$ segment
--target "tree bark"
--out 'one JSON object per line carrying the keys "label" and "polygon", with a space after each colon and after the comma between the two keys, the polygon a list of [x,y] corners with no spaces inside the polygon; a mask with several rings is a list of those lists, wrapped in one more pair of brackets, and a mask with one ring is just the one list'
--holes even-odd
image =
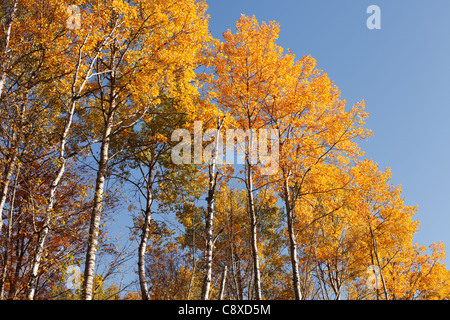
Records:
{"label": "tree bark", "polygon": [[139,246],[138,253],[138,268],[139,280],[142,298],[144,300],[150,300],[150,295],[148,289],[146,278],[145,267],[145,255],[147,246],[147,242],[149,237],[150,232],[151,212],[151,208],[153,200],[153,187],[152,189],[153,181],[153,169],[150,165],[147,181],[147,194],[145,214],[143,229]]}
{"label": "tree bark", "polygon": [[[95,272],[96,255],[98,247],[99,229],[102,211],[105,181],[107,172],[109,157],[109,150],[111,135],[113,129],[117,106],[116,103],[117,96],[116,95],[117,86],[116,69],[115,63],[117,52],[117,48],[115,43],[110,43],[110,55],[108,64],[109,76],[107,85],[109,92],[103,93],[104,87],[100,87],[101,95],[101,105],[105,103],[105,107],[103,107],[104,129],[101,142],[100,156],[97,173],[91,217],[89,231],[84,274],[84,279],[82,296],[84,300],[92,300],[93,296],[93,287]],[[114,25],[113,31],[116,26]]]}
{"label": "tree bark", "polygon": [[187,295],[186,300],[189,300],[192,289],[193,280],[195,275],[196,269],[195,246],[195,227],[193,231],[192,248],[192,257],[193,261],[192,272],[190,278]]}
{"label": "tree bark", "polygon": [[286,212],[288,229],[289,239],[290,256],[292,269],[292,274],[293,286],[296,300],[302,300],[302,295],[300,287],[299,268],[298,260],[297,255],[297,245],[295,237],[294,229],[293,224],[293,207],[289,187],[289,181],[287,178],[284,183],[284,195]]}
{"label": "tree bark", "polygon": [[[70,104],[68,114],[60,140],[58,162],[59,160],[59,166],[56,172],[55,177],[50,186],[50,192],[45,212],[45,216],[42,228],[39,234],[32,265],[27,298],[31,300],[34,299],[38,272],[44,249],[45,242],[49,232],[49,229],[52,216],[52,212],[56,198],[56,192],[60,182],[64,174],[66,166],[66,144],[73,121],[76,108],[76,100],[82,92],[89,79],[89,75],[99,54],[99,49],[91,62],[85,74],[83,81],[77,90],[76,86],[79,75],[80,67],[82,63],[82,51],[87,39],[86,37],[83,44],[80,48],[78,54],[78,59],[72,83]],[[99,48],[103,47],[105,41],[103,41]]]}
{"label": "tree bark", "polygon": [[382,266],[380,264],[376,241],[374,233],[370,223],[369,221],[369,228],[371,235],[373,244],[374,252],[377,262],[377,264],[380,270],[380,275],[383,287],[383,291],[385,296],[385,300],[388,300],[388,295],[384,278],[382,270]]}
{"label": "tree bark", "polygon": [[249,213],[251,221],[251,236],[252,258],[253,262],[254,282],[254,292],[256,300],[261,300],[261,290],[260,269],[258,248],[257,243],[257,219],[254,205],[253,188],[253,183],[252,168],[247,155],[247,169],[246,182],[248,195],[248,199]]}
{"label": "tree bark", "polygon": [[4,296],[4,291],[6,278],[7,266],[9,258],[9,249],[11,241],[12,232],[12,228],[14,209],[15,196],[19,179],[20,171],[20,164],[17,169],[14,185],[12,192],[10,203],[10,207],[8,217],[8,227],[6,241],[5,246],[5,250],[2,269],[2,275],[0,281],[0,300],[3,300]]}
{"label": "tree bark", "polygon": [[211,165],[209,171],[209,187],[207,199],[207,204],[206,227],[206,240],[205,259],[206,269],[205,276],[202,288],[201,300],[208,300],[209,298],[210,289],[212,277],[212,270],[213,232],[214,206],[215,208],[214,196],[215,186],[214,169],[214,165]]}
{"label": "tree bark", "polygon": [[99,233],[99,229],[102,212],[102,205],[104,193],[104,187],[106,176],[109,157],[109,152],[110,134],[112,129],[113,113],[108,118],[101,145],[100,157],[96,180],[94,197],[89,230],[84,276],[83,295],[83,299],[88,300],[92,300],[93,296],[93,287],[95,267]]}
{"label": "tree bark", "polygon": [[206,227],[206,238],[205,261],[206,267],[205,276],[202,288],[201,299],[204,300],[208,300],[209,298],[211,284],[212,278],[212,264],[214,240],[213,237],[213,225],[215,205],[215,192],[218,173],[216,171],[216,165],[218,157],[219,139],[220,132],[224,119],[224,118],[219,122],[218,120],[218,128],[216,137],[215,141],[214,156],[210,160],[211,162],[208,167],[209,169],[209,178],[207,202]]}
{"label": "tree bark", "polygon": [[219,294],[218,300],[223,300],[224,293],[226,284],[227,272],[227,266],[225,266],[223,271],[221,284]]}
{"label": "tree bark", "polygon": [[45,216],[42,227],[39,233],[36,247],[33,259],[29,283],[29,287],[27,297],[28,299],[33,300],[35,295],[38,273],[41,260],[44,252],[45,242],[49,232],[52,215],[52,212],[56,198],[56,193],[57,189],[65,171],[66,163],[65,154],[66,146],[66,142],[72,123],[76,102],[72,99],[67,122],[66,122],[60,142],[59,155],[58,159],[59,161],[59,166],[55,177],[50,186],[50,192],[45,212]]}
{"label": "tree bark", "polygon": [[11,177],[18,160],[18,149],[23,135],[22,130],[26,108],[28,101],[28,92],[22,104],[19,116],[18,114],[20,123],[19,125],[18,132],[15,132],[12,141],[12,146],[10,149],[10,153],[9,158],[4,169],[2,177],[0,193],[0,232],[3,227],[3,211],[6,201],[8,193]]}
{"label": "tree bark", "polygon": [[3,211],[6,201],[8,193],[10,181],[15,166],[17,161],[17,151],[15,146],[14,146],[11,151],[12,153],[10,158],[6,165],[4,170],[1,184],[0,199],[0,230],[2,230],[3,226]]}

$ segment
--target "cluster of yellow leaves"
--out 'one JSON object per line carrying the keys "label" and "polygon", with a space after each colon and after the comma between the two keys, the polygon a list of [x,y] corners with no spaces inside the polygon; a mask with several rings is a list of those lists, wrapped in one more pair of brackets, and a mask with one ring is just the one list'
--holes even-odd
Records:
{"label": "cluster of yellow leaves", "polygon": [[[242,15],[236,24],[236,33],[228,31],[223,34],[224,42],[214,41],[206,52],[206,60],[210,70],[198,76],[205,84],[200,106],[204,119],[211,119],[224,114],[228,117],[225,122],[225,128],[254,129],[279,129],[280,154],[278,174],[268,177],[258,175],[254,176],[259,187],[270,183],[271,190],[281,195],[286,194],[284,200],[294,209],[295,233],[300,250],[300,263],[302,271],[302,286],[306,296],[318,282],[322,284],[322,298],[330,298],[327,289],[340,299],[345,289],[351,298],[375,297],[376,293],[370,292],[365,288],[366,270],[369,265],[376,265],[380,258],[388,297],[398,299],[407,298],[424,298],[426,289],[416,289],[415,293],[405,284],[399,285],[399,277],[389,275],[400,265],[414,265],[414,271],[420,281],[413,280],[411,275],[400,277],[411,286],[431,289],[430,284],[439,282],[439,288],[429,293],[429,297],[443,298],[448,290],[447,279],[448,273],[442,263],[441,248],[429,256],[417,253],[424,251],[414,249],[413,238],[418,229],[418,223],[412,219],[418,207],[406,206],[401,196],[401,188],[390,185],[391,175],[389,170],[382,172],[372,160],[356,160],[363,155],[356,140],[368,138],[372,133],[363,127],[368,114],[364,109],[364,100],[346,110],[346,101],[341,99],[340,92],[327,75],[316,67],[316,62],[310,55],[297,60],[291,52],[283,55],[283,49],[276,44],[279,30],[278,24],[274,22],[258,24],[255,18]],[[262,240],[260,250],[263,261],[265,246]],[[365,294],[355,292],[355,288],[364,289]],[[415,258],[411,260],[413,255],[409,251],[416,252]]]}
{"label": "cluster of yellow leaves", "polygon": [[307,273],[309,267],[317,270],[316,277],[325,289],[331,291],[336,290],[343,294],[344,287],[349,299],[385,299],[384,288],[371,289],[365,284],[368,278],[367,268],[371,265],[379,266],[383,275],[388,299],[448,299],[450,274],[443,263],[444,249],[442,243],[430,245],[431,254],[426,254],[424,248],[413,243],[413,236],[418,230],[419,223],[412,219],[418,208],[406,206],[401,196],[401,189],[390,184],[391,174],[388,168],[383,172],[379,170],[376,164],[368,160],[363,160],[344,172],[335,168],[334,174],[328,174],[328,181],[334,188],[329,188],[327,192],[306,194],[299,202],[296,211],[298,234],[297,238],[301,253],[302,269]]}
{"label": "cluster of yellow leaves", "polygon": [[[257,194],[258,230],[264,297],[289,298],[289,276],[282,272],[289,258],[281,253],[290,235],[281,227],[279,198],[292,208],[295,239],[299,249],[302,290],[306,298],[313,296],[319,286],[322,298],[340,298],[344,291],[353,299],[375,299],[384,296],[394,299],[445,299],[450,295],[450,275],[444,264],[444,249],[441,243],[431,245],[429,251],[412,243],[420,224],[412,219],[418,208],[405,205],[400,188],[390,185],[390,170],[381,171],[372,160],[356,161],[362,154],[356,140],[368,138],[372,133],[364,127],[367,115],[363,100],[347,110],[339,90],[311,56],[297,58],[276,44],[280,27],[275,21],[259,24],[255,17],[241,16],[236,25],[236,32],[226,31],[221,42],[209,35],[205,1],[192,0],[81,0],[77,2],[81,12],[80,29],[65,29],[68,1],[17,1],[19,17],[13,21],[9,52],[0,51],[1,67],[19,76],[15,85],[19,89],[5,98],[10,108],[1,111],[3,118],[17,116],[3,131],[11,132],[18,147],[30,135],[28,151],[53,145],[66,120],[68,100],[81,97],[85,106],[76,113],[85,122],[74,123],[72,130],[77,134],[74,144],[89,134],[101,139],[107,121],[115,123],[107,129],[128,128],[118,132],[111,149],[129,148],[134,153],[133,146],[168,144],[168,137],[162,126],[175,126],[179,119],[156,118],[155,114],[172,113],[186,116],[179,122],[192,130],[193,120],[201,120],[207,128],[216,128],[218,117],[225,117],[223,129],[274,129],[279,131],[279,171],[271,177],[255,174]],[[229,168],[219,188],[214,221],[217,237],[213,272],[219,276],[226,265],[237,283],[229,285],[229,297],[240,299],[252,281],[252,257],[246,193],[228,189],[227,184],[234,169]],[[151,250],[154,298],[178,298],[199,295],[201,282],[200,270],[179,265],[180,250],[172,243],[164,247],[162,237],[154,237]],[[55,206],[50,245],[59,248],[77,246],[79,230],[85,230],[87,223],[85,200],[88,196],[88,184],[76,186],[76,174],[67,179],[69,186],[60,187],[59,206]],[[44,211],[50,177],[32,176],[21,187],[16,205],[22,212],[13,237],[18,252],[35,236],[29,230],[35,230]],[[204,227],[202,209],[184,201],[178,208],[177,218],[187,231],[177,239],[179,245],[205,250],[204,238],[196,237]],[[190,176],[169,172],[166,181],[159,184],[161,202],[175,202],[181,191],[167,180],[177,181],[199,197],[207,181],[205,172]],[[50,268],[62,270],[75,259],[72,253],[66,255],[65,262],[58,263],[59,255],[47,250],[41,272],[51,278]],[[380,265],[384,280],[383,288],[374,291],[366,287],[366,270],[369,265]],[[134,161],[147,164],[154,160],[155,148],[136,151]],[[139,132],[134,131],[133,123],[146,112]],[[15,164],[38,168],[38,163],[21,163],[22,159]],[[26,95],[39,97],[38,102],[24,101]],[[87,79],[89,84],[77,96],[73,96]],[[96,286],[103,289],[103,280],[98,276]],[[14,147],[4,153],[9,157],[18,149]],[[70,214],[75,210],[80,213],[75,222]],[[204,73],[197,70],[201,65],[206,66]],[[0,31],[2,39],[6,37],[4,28]],[[10,264],[20,259],[13,255]],[[136,227],[144,223],[136,218]],[[217,288],[213,288],[212,296],[217,295]]]}

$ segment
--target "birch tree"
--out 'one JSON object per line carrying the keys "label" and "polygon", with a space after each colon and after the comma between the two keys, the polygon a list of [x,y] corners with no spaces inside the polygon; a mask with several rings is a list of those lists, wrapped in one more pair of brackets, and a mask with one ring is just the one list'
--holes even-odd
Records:
{"label": "birch tree", "polygon": [[[277,61],[281,52],[275,47],[274,42],[276,30],[275,24],[257,25],[255,18],[241,17],[236,24],[237,33],[233,35],[229,29],[224,35],[224,43],[217,44],[211,53],[216,57],[211,64],[215,77],[211,82],[214,101],[220,109],[230,113],[235,120],[234,128],[244,130],[248,136],[248,147],[244,153],[245,184],[248,195],[248,205],[251,233],[251,244],[253,255],[253,261],[255,296],[257,300],[261,299],[261,286],[260,263],[257,234],[257,223],[254,199],[255,188],[254,183],[254,172],[257,164],[255,160],[256,140],[255,132],[263,127],[267,120],[262,112],[262,107],[270,97],[270,87],[277,81],[276,70]],[[227,138],[227,143],[234,142],[234,138]],[[242,151],[244,146],[240,145]]]}
{"label": "birch tree", "polygon": [[116,1],[105,4],[93,5],[93,10],[100,14],[100,23],[105,30],[115,30],[113,40],[103,51],[94,69],[97,76],[95,82],[97,88],[93,100],[97,108],[91,108],[85,117],[87,122],[91,123],[97,128],[95,132],[101,141],[100,146],[91,220],[86,257],[84,292],[83,297],[88,300],[92,298],[92,289],[98,233],[102,210],[102,200],[104,193],[104,187],[108,172],[108,163],[113,156],[109,153],[111,138],[123,131],[136,125],[160,103],[160,95],[163,93],[181,101],[187,105],[192,105],[190,101],[195,90],[190,82],[193,78],[198,49],[207,36],[207,21],[204,15],[205,6],[202,1],[187,0],[182,2],[137,1],[132,5],[124,1]]}
{"label": "birch tree", "polygon": [[208,164],[208,191],[206,199],[207,203],[206,222],[206,238],[205,261],[206,267],[205,276],[202,289],[202,300],[208,300],[209,296],[212,277],[213,250],[214,246],[214,240],[213,236],[214,230],[215,197],[218,176],[219,174],[216,170],[219,160],[219,148],[224,147],[220,144],[220,140],[219,138],[225,117],[217,120],[217,127],[214,139],[214,144],[213,155],[209,155]]}
{"label": "birch tree", "polygon": [[[58,166],[55,172],[54,178],[50,185],[50,190],[48,199],[48,203],[45,209],[45,216],[42,227],[38,234],[38,238],[34,256],[28,294],[28,299],[33,299],[35,294],[37,278],[40,262],[45,247],[45,243],[50,227],[50,223],[52,219],[52,212],[55,201],[57,189],[65,171],[66,163],[68,159],[77,155],[83,148],[79,147],[80,150],[75,150],[68,155],[67,152],[67,145],[77,107],[81,99],[89,94],[85,89],[90,80],[96,75],[93,71],[100,53],[107,44],[111,41],[111,37],[107,36],[98,43],[94,43],[89,39],[92,29],[88,27],[90,25],[88,17],[85,16],[83,22],[84,26],[83,30],[83,34],[79,33],[78,36],[83,37],[75,46],[75,50],[68,47],[66,50],[70,52],[74,51],[78,52],[74,59],[67,58],[66,65],[73,65],[73,69],[72,73],[68,75],[69,80],[65,81],[54,81],[54,86],[62,88],[56,93],[60,95],[59,99],[63,104],[61,109],[64,116],[58,142],[57,159]],[[110,36],[114,31],[112,29]]]}

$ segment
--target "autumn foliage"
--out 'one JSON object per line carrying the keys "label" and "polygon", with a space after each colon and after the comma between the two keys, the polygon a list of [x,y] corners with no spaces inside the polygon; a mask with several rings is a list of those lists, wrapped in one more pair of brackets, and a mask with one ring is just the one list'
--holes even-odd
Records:
{"label": "autumn foliage", "polygon": [[[444,265],[445,249],[442,243],[433,243],[427,248],[413,242],[420,225],[414,216],[418,209],[405,204],[400,186],[392,185],[390,168],[381,169],[374,160],[366,159],[357,142],[372,136],[364,124],[368,116],[363,100],[350,107],[332,80],[312,56],[299,57],[276,44],[280,29],[276,22],[259,23],[255,17],[240,16],[235,31],[225,30],[222,39],[213,39],[208,29],[207,4],[202,0],[80,0],[75,4],[78,11],[68,10],[70,1],[4,0],[0,6],[0,210],[0,299],[380,299],[384,300],[443,299],[450,298],[450,274]],[[267,147],[278,155],[268,163],[246,151],[241,165],[212,161],[174,164],[170,152],[177,144],[172,135],[176,129],[194,130],[194,122],[202,122],[202,136],[207,130],[259,132],[259,139],[268,139],[257,130],[277,133],[276,142]],[[210,146],[214,156],[220,154],[219,134],[208,140],[205,134],[201,147]],[[66,286],[74,265],[81,270],[76,287]],[[119,227],[127,233],[124,239],[114,239],[108,230]],[[134,222],[128,228],[119,221],[128,213]]]}

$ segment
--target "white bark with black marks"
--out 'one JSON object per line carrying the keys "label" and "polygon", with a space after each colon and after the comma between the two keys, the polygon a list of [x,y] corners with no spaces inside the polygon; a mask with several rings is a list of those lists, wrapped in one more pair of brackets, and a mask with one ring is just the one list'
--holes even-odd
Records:
{"label": "white bark with black marks", "polygon": [[295,297],[296,300],[302,300],[302,295],[300,285],[299,267],[297,253],[297,246],[294,229],[294,209],[292,205],[291,196],[289,188],[289,181],[290,180],[286,179],[284,185],[284,195],[285,205],[287,220],[289,239],[289,243],[290,255],[292,270],[292,278]]}
{"label": "white bark with black marks", "polygon": [[215,206],[215,193],[218,174],[216,171],[216,165],[218,157],[219,143],[219,137],[221,128],[223,124],[224,118],[218,123],[218,128],[216,138],[215,140],[214,155],[210,160],[211,161],[208,167],[209,171],[208,195],[206,199],[207,201],[206,226],[206,238],[205,261],[206,267],[205,276],[202,288],[201,299],[204,300],[208,300],[209,298],[211,284],[212,278],[212,265],[214,241],[213,236],[213,225]]}
{"label": "white bark with black marks", "polygon": [[149,238],[150,233],[151,213],[151,208],[153,200],[153,168],[149,166],[148,176],[146,180],[146,204],[144,221],[142,229],[141,240],[139,245],[138,254],[138,271],[141,294],[143,300],[150,300],[150,295],[148,289],[146,278],[145,265],[145,256],[147,247],[147,243]]}
{"label": "white bark with black marks", "polygon": [[88,243],[86,257],[84,276],[83,295],[83,299],[88,300],[92,300],[93,296],[93,287],[95,271],[96,255],[98,247],[99,231],[102,210],[104,191],[105,182],[109,157],[110,134],[112,129],[112,124],[113,114],[111,114],[107,122],[103,136],[101,147],[100,156],[95,187],[94,194],[93,206],[90,223],[88,238]]}
{"label": "white bark with black marks", "polygon": [[251,228],[251,236],[252,258],[253,263],[254,283],[254,294],[256,300],[261,300],[262,298],[261,286],[260,267],[258,246],[257,239],[257,220],[254,202],[253,189],[253,179],[252,168],[247,155],[246,181],[247,190],[248,194],[248,206],[250,218]]}

